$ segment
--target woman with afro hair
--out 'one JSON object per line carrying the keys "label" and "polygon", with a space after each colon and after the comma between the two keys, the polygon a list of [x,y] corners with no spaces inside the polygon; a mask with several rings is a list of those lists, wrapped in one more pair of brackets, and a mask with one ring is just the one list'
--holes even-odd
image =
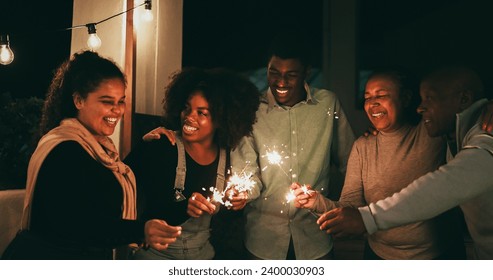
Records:
{"label": "woman with afro hair", "polygon": [[[154,140],[141,142],[129,155],[125,161],[134,170],[138,183],[142,215],[144,220],[160,218],[168,224],[180,227],[180,234],[173,243],[151,244],[151,248],[144,247],[135,252],[134,259],[214,259],[215,250],[211,243],[211,222],[213,215],[217,214],[222,204],[227,205],[225,212],[234,212],[226,210],[241,210],[245,205],[248,194],[244,192],[236,192],[219,202],[212,199],[213,191],[223,192],[229,175],[230,158],[228,153],[237,146],[242,137],[251,135],[259,103],[260,94],[256,86],[243,76],[226,69],[211,69],[187,68],[174,74],[165,92],[163,125],[171,130],[160,127],[147,134]],[[216,256],[216,258],[242,258],[231,251],[241,252],[240,245],[233,245],[240,249],[228,248],[229,255]],[[221,248],[228,247],[227,243],[242,244],[232,240],[221,240]],[[240,214],[224,215],[219,220],[235,218],[240,219]],[[223,235],[232,229],[228,221],[229,227],[219,230],[218,234]],[[215,235],[215,240],[223,239]],[[169,137],[160,137],[160,133]]]}

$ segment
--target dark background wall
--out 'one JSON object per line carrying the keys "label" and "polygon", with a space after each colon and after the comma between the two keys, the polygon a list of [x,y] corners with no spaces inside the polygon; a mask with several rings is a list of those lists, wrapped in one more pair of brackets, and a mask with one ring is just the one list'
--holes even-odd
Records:
{"label": "dark background wall", "polygon": [[56,0],[44,1],[32,0],[20,1],[0,0],[0,34],[10,34],[11,48],[14,53],[14,61],[9,65],[0,65],[0,94],[10,92],[13,97],[22,97],[35,96],[43,98],[53,75],[53,70],[70,55],[70,48],[71,32],[63,30],[72,26],[72,0]]}
{"label": "dark background wall", "polygon": [[493,72],[491,68],[493,63],[491,32],[492,27],[491,14],[493,7],[493,1],[469,0],[434,0],[430,1],[422,0],[407,1],[364,0],[360,2],[360,28],[359,32],[360,40],[358,57],[361,69],[369,69],[383,65],[403,64],[419,74],[425,73],[431,69],[444,64],[455,63],[466,64],[476,69],[484,79],[488,92],[492,92]]}
{"label": "dark background wall", "polygon": [[[472,0],[357,0],[358,41],[356,54],[359,70],[369,70],[383,65],[398,64],[405,65],[418,73],[423,73],[440,64],[454,61],[467,63],[476,68],[484,78],[488,91],[492,92],[493,73],[490,69],[493,61],[491,37],[493,1]],[[305,28],[313,40],[317,66],[322,64],[322,46],[323,0],[302,1],[298,0],[184,0],[183,65],[207,67],[224,66],[243,71],[259,68],[266,65],[265,51],[270,37],[282,26],[293,25]],[[64,0],[41,1],[28,0],[24,1],[2,1],[0,12],[0,32],[11,34],[11,46],[15,53],[15,61],[9,66],[0,65],[0,93],[11,92],[14,97],[36,96],[43,97],[56,67],[70,55],[70,31],[60,31],[72,25],[72,1]]]}

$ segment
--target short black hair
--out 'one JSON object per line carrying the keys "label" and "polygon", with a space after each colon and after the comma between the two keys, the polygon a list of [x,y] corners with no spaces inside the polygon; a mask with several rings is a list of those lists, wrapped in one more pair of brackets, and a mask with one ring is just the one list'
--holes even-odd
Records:
{"label": "short black hair", "polygon": [[473,99],[475,101],[485,97],[484,86],[483,82],[481,78],[477,72],[470,65],[462,64],[455,63],[453,64],[446,64],[439,67],[435,69],[430,72],[424,77],[423,81],[432,81],[436,82],[439,81],[443,82],[448,85],[455,88],[456,91],[466,90],[472,93]]}
{"label": "short black hair", "polygon": [[305,66],[312,66],[313,60],[311,46],[310,42],[306,34],[303,30],[296,28],[292,28],[288,29],[285,29],[275,35],[269,47],[267,60],[269,61],[274,55],[283,59],[298,59]]}

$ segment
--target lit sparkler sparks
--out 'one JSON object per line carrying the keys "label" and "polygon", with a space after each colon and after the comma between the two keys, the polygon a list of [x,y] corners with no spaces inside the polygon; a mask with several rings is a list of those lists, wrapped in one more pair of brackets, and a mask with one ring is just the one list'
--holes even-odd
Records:
{"label": "lit sparkler sparks", "polygon": [[266,156],[270,164],[275,164],[280,165],[282,162],[282,158],[278,151],[273,150],[275,151],[268,152],[267,151]]}
{"label": "lit sparkler sparks", "polygon": [[[230,200],[231,200],[236,193],[249,192],[252,190],[255,185],[255,181],[251,179],[253,173],[246,173],[242,172],[241,174],[234,173],[229,179],[224,190],[222,191],[217,190],[215,187],[210,187],[209,189],[213,195],[207,199],[210,201],[218,202],[227,207],[233,206]],[[226,200],[224,199],[226,196]]]}
{"label": "lit sparkler sparks", "polygon": [[[275,147],[272,149],[268,149],[265,155],[262,155],[262,157],[266,157],[269,164],[271,165],[275,165],[279,166],[279,167],[288,178],[290,178],[290,177],[286,171],[282,168],[283,160],[285,158],[289,158],[289,156],[285,156],[281,155],[284,153],[283,151],[279,152],[276,149],[275,151]],[[269,166],[266,166],[262,168],[262,172],[263,171]]]}
{"label": "lit sparkler sparks", "polygon": [[[289,193],[286,196],[286,203],[289,203],[296,198],[296,196],[293,189],[290,189]],[[309,195],[315,191],[308,188],[305,184],[300,187],[303,191],[303,193]]]}
{"label": "lit sparkler sparks", "polygon": [[290,203],[292,201],[296,198],[296,195],[294,194],[294,190],[291,189],[287,195],[286,196],[286,203]]}
{"label": "lit sparkler sparks", "polygon": [[[292,189],[290,189],[286,196],[286,203],[290,203],[292,201],[296,198],[295,191]],[[316,191],[309,189],[308,188],[305,184],[301,186],[301,190],[302,189],[304,194],[308,194],[308,195]],[[312,210],[308,211],[314,216],[317,218],[321,216]],[[280,212],[283,213],[283,211]]]}
{"label": "lit sparkler sparks", "polygon": [[247,191],[251,191],[255,184],[255,183],[256,182],[251,179],[252,175],[252,173],[248,173],[248,174],[242,172],[240,176],[236,173],[235,173],[230,177],[227,183],[226,190],[230,188],[233,188],[239,192]]}

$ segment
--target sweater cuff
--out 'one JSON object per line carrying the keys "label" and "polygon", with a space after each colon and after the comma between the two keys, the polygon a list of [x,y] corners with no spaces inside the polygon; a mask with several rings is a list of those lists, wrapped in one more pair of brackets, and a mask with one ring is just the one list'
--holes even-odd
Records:
{"label": "sweater cuff", "polygon": [[329,210],[326,206],[323,197],[323,195],[319,193],[317,193],[315,199],[312,209],[313,211],[319,214],[322,214]]}
{"label": "sweater cuff", "polygon": [[358,209],[361,215],[366,229],[368,233],[369,234],[373,234],[374,232],[378,231],[378,228],[374,219],[372,215],[371,210],[369,206],[365,206],[363,207],[359,207]]}

